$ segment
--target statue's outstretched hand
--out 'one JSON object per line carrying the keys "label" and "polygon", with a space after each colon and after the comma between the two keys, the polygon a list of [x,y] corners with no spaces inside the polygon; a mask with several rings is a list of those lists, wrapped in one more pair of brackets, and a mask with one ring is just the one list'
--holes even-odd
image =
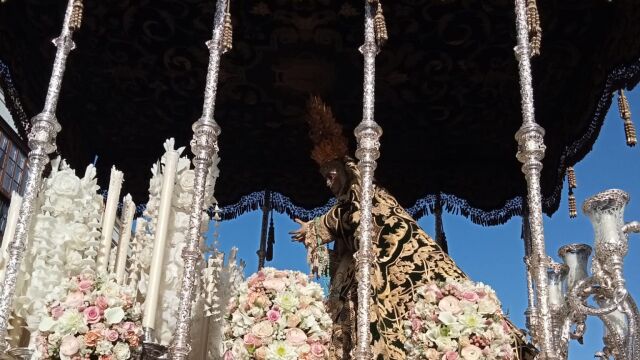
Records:
{"label": "statue's outstretched hand", "polygon": [[305,222],[299,219],[295,219],[295,222],[299,224],[300,228],[297,230],[289,232],[289,234],[291,234],[292,241],[300,242],[304,243],[305,241],[306,234],[307,234],[310,222]]}

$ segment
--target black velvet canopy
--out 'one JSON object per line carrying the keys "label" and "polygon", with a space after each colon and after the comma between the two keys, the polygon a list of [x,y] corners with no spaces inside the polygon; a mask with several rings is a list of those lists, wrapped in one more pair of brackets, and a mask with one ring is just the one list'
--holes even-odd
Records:
{"label": "black velvet canopy", "polygon": [[[375,179],[418,217],[433,205],[435,194],[441,194],[449,211],[460,211],[479,224],[497,224],[520,212],[526,190],[516,153],[514,135],[521,123],[520,98],[517,73],[513,0],[383,0],[390,40],[377,58],[376,121],[383,127],[382,152]],[[306,218],[331,198],[311,158],[304,106],[310,94],[318,94],[330,104],[349,136],[361,119],[363,66],[358,47],[363,43],[363,0],[232,0],[231,7],[234,29],[234,49],[223,57],[215,118],[222,128],[220,139],[221,173],[215,195],[228,217],[256,207],[262,198],[259,191],[273,190],[275,209]],[[125,173],[124,191],[132,193],[137,204],[146,202],[150,166],[162,154],[162,142],[170,136],[186,146],[191,137],[191,124],[201,115],[208,54],[205,43],[211,36],[214,2],[199,0],[84,0],[85,20],[75,39],[77,47],[70,55],[58,110],[62,131],[58,137],[59,152],[76,168],[82,168],[98,155],[98,173],[102,186],[108,185],[109,168],[114,164]],[[640,72],[640,4],[634,0],[538,0],[543,32],[542,54],[532,60],[537,121],[546,129],[546,151],[542,180],[545,213],[557,210],[565,168],[583,158],[594,143],[615,90],[636,86]],[[49,41],[59,33],[66,0],[10,0],[0,5],[0,54],[2,82],[13,112],[27,131],[29,118],[41,111],[55,51]]]}

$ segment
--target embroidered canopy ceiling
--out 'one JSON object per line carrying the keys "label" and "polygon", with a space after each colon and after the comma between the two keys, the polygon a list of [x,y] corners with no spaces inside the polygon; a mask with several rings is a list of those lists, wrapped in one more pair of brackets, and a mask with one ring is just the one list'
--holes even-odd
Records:
{"label": "embroidered canopy ceiling", "polygon": [[[504,0],[383,0],[390,40],[377,59],[376,120],[383,127],[382,154],[375,178],[418,216],[433,204],[434,194],[441,193],[449,211],[460,211],[478,223],[495,224],[521,212],[525,184],[516,155],[514,135],[521,123],[517,65],[514,57],[515,33],[513,2]],[[302,212],[326,204],[331,197],[310,157],[304,106],[310,94],[322,95],[350,135],[361,116],[362,58],[357,49],[363,43],[363,5],[361,0],[233,0],[231,6],[234,29],[234,50],[223,58],[216,114],[220,126],[221,174],[215,193],[228,218],[258,205],[262,198],[256,191],[269,190],[279,193],[274,199],[276,209],[307,218],[315,212]],[[189,144],[192,122],[200,116],[208,54],[204,42],[210,38],[214,2],[201,0],[122,0],[114,1],[85,1],[85,22],[75,37],[78,49],[70,55],[57,116],[63,128],[58,137],[59,151],[77,169],[98,158],[98,172],[105,188],[112,163],[125,172],[124,191],[131,192],[138,204],[146,201],[150,165],[161,155],[163,139],[174,136],[179,144]],[[546,213],[557,210],[565,167],[579,160],[591,149],[616,89],[634,87],[640,73],[640,5],[634,0],[551,0],[538,2],[543,32],[542,54],[533,60],[536,119],[547,130],[542,186]],[[5,65],[2,82],[14,114],[28,130],[28,118],[41,111],[55,48],[49,42],[58,33],[66,1],[10,0],[0,6],[0,59]]]}

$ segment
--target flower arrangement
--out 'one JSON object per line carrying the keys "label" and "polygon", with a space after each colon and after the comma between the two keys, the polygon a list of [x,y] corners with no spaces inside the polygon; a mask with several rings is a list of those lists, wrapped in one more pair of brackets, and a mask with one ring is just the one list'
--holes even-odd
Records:
{"label": "flower arrangement", "polygon": [[224,340],[224,360],[254,359],[259,360],[319,360],[328,358],[328,348],[332,323],[323,303],[323,291],[318,283],[310,282],[307,275],[296,271],[281,271],[271,268],[264,268],[241,284],[237,295],[231,299],[226,318]]}
{"label": "flower arrangement", "polygon": [[100,242],[100,221],[103,210],[103,198],[99,195],[95,167],[88,165],[83,177],[77,176],[75,171],[63,160],[59,157],[51,161],[51,173],[43,182],[43,187],[39,194],[29,235],[31,245],[22,266],[21,273],[30,275],[22,275],[17,287],[16,314],[26,320],[29,331],[34,332],[38,329],[40,320],[44,317],[47,311],[44,299],[63,279],[83,273],[95,271],[95,258]]}
{"label": "flower arrangement", "polygon": [[115,283],[113,279],[96,278],[92,275],[82,274],[63,281],[47,298],[47,314],[40,323],[37,341],[37,359],[84,360],[121,360],[133,358],[139,352],[142,329],[140,322],[140,306],[135,301],[134,292]]}
{"label": "flower arrangement", "polygon": [[406,347],[409,359],[448,360],[511,360],[514,356],[512,345],[513,339],[513,331],[502,315],[500,303],[494,291],[486,285],[465,280],[461,281],[448,280],[442,283],[431,283],[417,289],[415,303],[409,314],[409,318],[405,323]]}

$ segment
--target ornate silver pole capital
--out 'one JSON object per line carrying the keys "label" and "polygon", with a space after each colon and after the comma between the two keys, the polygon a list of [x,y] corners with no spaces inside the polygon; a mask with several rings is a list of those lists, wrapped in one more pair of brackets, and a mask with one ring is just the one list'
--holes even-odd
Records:
{"label": "ornate silver pole capital", "polygon": [[518,63],[523,123],[516,135],[518,146],[517,158],[523,164],[522,169],[527,182],[527,186],[529,213],[529,221],[531,232],[530,272],[535,283],[535,327],[531,332],[534,336],[534,340],[540,348],[540,360],[558,359],[561,357],[554,345],[553,336],[553,321],[549,305],[547,269],[549,264],[549,259],[545,251],[545,245],[543,229],[542,201],[541,197],[540,176],[545,151],[544,138],[544,130],[535,121],[531,66],[530,59],[531,50],[529,40],[525,0],[515,0],[515,6],[517,37],[516,56]]}
{"label": "ornate silver pole capital", "polygon": [[191,317],[191,311],[199,276],[197,265],[202,256],[199,244],[201,235],[200,231],[201,227],[206,185],[209,169],[218,150],[218,137],[221,130],[214,118],[215,105],[220,61],[220,57],[227,48],[222,45],[225,15],[228,0],[217,0],[212,40],[206,42],[210,55],[206,83],[202,117],[192,125],[194,135],[190,144],[194,157],[193,161],[195,168],[194,192],[189,224],[187,243],[182,253],[184,264],[182,283],[179,295],[180,300],[175,331],[169,354],[170,359],[186,360],[191,350],[190,339]]}
{"label": "ornate silver pole capital", "polygon": [[365,35],[364,44],[360,49],[364,57],[363,112],[363,119],[354,131],[358,144],[356,155],[359,161],[358,165],[362,178],[361,215],[360,224],[357,231],[359,242],[359,249],[354,255],[357,267],[357,294],[358,298],[357,317],[357,342],[353,356],[359,360],[368,360],[372,359],[369,308],[369,300],[371,296],[371,286],[372,264],[375,259],[372,250],[373,226],[372,205],[374,191],[373,176],[379,154],[380,143],[379,139],[382,134],[382,129],[374,120],[375,88],[375,57],[379,51],[375,37],[373,11],[369,1],[365,0]]}
{"label": "ornate silver pole capital", "polygon": [[62,129],[55,116],[56,109],[68,55],[75,46],[72,40],[73,29],[70,24],[73,13],[81,11],[73,8],[74,0],[69,0],[60,36],[53,41],[57,48],[52,73],[49,84],[43,111],[31,119],[32,128],[28,136],[28,144],[31,150],[28,155],[29,167],[25,184],[24,197],[20,211],[13,240],[9,246],[9,257],[7,263],[5,277],[0,296],[0,354],[7,350],[8,345],[5,340],[6,333],[16,286],[17,277],[25,250],[27,237],[34,211],[34,206],[42,180],[42,173],[49,160],[49,156],[56,148],[56,135]]}

